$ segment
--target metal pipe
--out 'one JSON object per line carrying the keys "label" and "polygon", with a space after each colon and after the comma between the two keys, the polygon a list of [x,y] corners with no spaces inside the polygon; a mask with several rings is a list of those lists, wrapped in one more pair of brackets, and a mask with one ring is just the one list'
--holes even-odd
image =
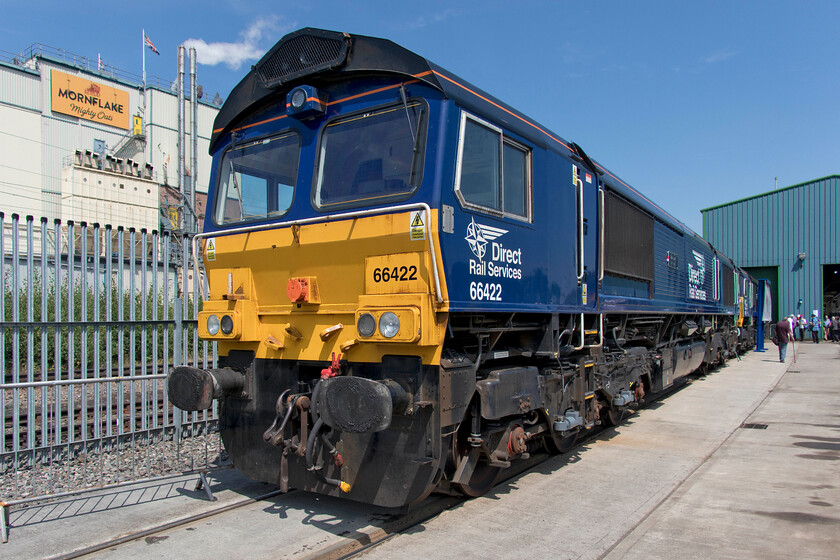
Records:
{"label": "metal pipe", "polygon": [[[34,219],[32,215],[26,215],[26,247],[27,281],[26,292],[27,300],[26,311],[27,321],[34,321],[34,295],[35,291],[34,276],[34,250],[33,223]],[[27,447],[35,446],[35,429],[34,414],[35,406],[33,389],[28,389],[27,394]],[[30,326],[26,329],[27,335],[27,381],[34,381],[34,328]],[[16,261],[15,266],[19,265]]]}
{"label": "metal pipe", "polygon": [[[88,287],[87,278],[87,222],[80,222],[80,269],[81,273],[80,280],[80,321],[88,321],[87,294]],[[88,329],[84,328],[80,330],[80,357],[79,368],[82,379],[87,377],[88,363]],[[86,418],[88,413],[87,408],[87,385],[82,385],[80,418]],[[80,428],[81,438],[83,441],[88,439],[88,426],[86,422],[81,424]]]}
{"label": "metal pipe", "polygon": [[[2,309],[5,317],[5,292],[6,286],[5,263],[5,257],[0,260],[0,309]],[[6,255],[5,217],[4,213],[0,211],[0,255]],[[5,395],[0,395],[0,410],[0,414],[5,419],[6,411]],[[0,355],[5,357],[6,353],[6,336],[0,336]],[[6,379],[6,359],[0,360],[0,379]],[[6,449],[6,435],[5,430],[0,430],[0,449]]]}
{"label": "metal pipe", "polygon": [[[198,175],[197,168],[197,137],[198,131],[197,122],[198,102],[197,93],[196,74],[197,56],[195,48],[191,47],[189,50],[190,64],[190,83],[192,104],[191,127],[191,146],[190,185],[191,189],[190,194],[190,207],[194,213],[196,209],[196,201],[197,179]],[[188,231],[195,232],[198,230],[197,215],[190,213],[190,219],[191,227]]]}
{"label": "metal pipe", "polygon": [[[48,235],[48,221],[46,217],[42,217],[40,221],[41,247],[41,321],[48,317],[48,275],[47,271],[48,253],[47,239]],[[44,387],[41,393],[41,445],[47,445],[49,440],[48,411],[49,404],[47,387]],[[42,374],[48,372],[48,360],[49,356],[48,347],[48,334],[47,329],[41,329],[41,368]]]}
{"label": "metal pipe", "polygon": [[[75,273],[75,223],[71,220],[67,221],[67,236],[68,240],[67,255],[67,321],[75,321]],[[76,424],[75,399],[74,385],[69,385],[67,393],[67,416],[66,443],[73,443],[75,439],[75,432],[73,428]],[[76,345],[74,329],[68,329],[66,361],[67,367],[67,378],[71,380],[75,378],[75,353]]]}
{"label": "metal pipe", "polygon": [[34,382],[25,382],[0,384],[0,390],[6,390],[25,389],[39,387],[54,387],[74,385],[82,385],[94,383],[129,382],[133,382],[144,379],[149,380],[166,378],[168,374],[151,374],[144,376],[122,376],[89,378],[81,378]]}
{"label": "metal pipe", "polygon": [[[94,320],[99,320],[101,317],[101,304],[100,300],[101,290],[104,287],[102,283],[100,253],[100,240],[101,230],[98,223],[94,223],[93,248],[93,302],[94,306],[93,315]],[[93,437],[98,439],[102,437],[101,428],[101,389],[98,384],[95,389],[94,398],[94,430]],[[93,365],[94,377],[98,378],[100,375],[100,358],[101,342],[100,333],[101,329],[93,328]],[[45,366],[42,371],[47,371]]]}
{"label": "metal pipe", "polygon": [[[185,90],[185,47],[179,44],[178,49],[178,149],[178,163],[179,191],[183,202],[186,193],[185,188],[185,147],[184,143],[185,137],[184,108]],[[186,213],[182,211],[181,219],[183,228],[186,222]]]}
{"label": "metal pipe", "polygon": [[[11,285],[16,291],[22,285],[20,274],[20,261],[19,214],[15,213],[12,216],[12,256]],[[20,365],[22,361],[20,355],[20,327],[12,328],[12,382],[20,382]],[[13,417],[12,452],[20,451],[20,428],[18,415],[16,411]],[[20,298],[13,294],[11,298],[12,316],[12,321],[20,321]],[[15,391],[12,395],[12,411],[20,410],[20,395]],[[14,467],[17,471],[17,463]]]}
{"label": "metal pipe", "polygon": [[[54,264],[55,262],[54,283],[55,286],[61,286],[61,221],[55,218],[54,223]],[[56,381],[61,378],[61,349],[63,340],[61,334],[61,329],[54,329],[54,373]],[[56,295],[54,299],[54,321],[62,321],[61,314],[61,290],[56,290]],[[57,386],[54,395],[55,406],[54,411],[54,416],[56,419],[61,418],[61,390]],[[61,430],[62,422],[56,421],[54,425],[53,444],[60,444]]]}

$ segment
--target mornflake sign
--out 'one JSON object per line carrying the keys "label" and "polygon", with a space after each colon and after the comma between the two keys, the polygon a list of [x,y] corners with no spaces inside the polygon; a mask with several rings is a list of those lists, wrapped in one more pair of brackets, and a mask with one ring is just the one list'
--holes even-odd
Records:
{"label": "mornflake sign", "polygon": [[125,130],[129,129],[130,121],[128,110],[129,98],[128,92],[124,91],[55,70],[51,70],[51,107],[52,111],[117,127]]}

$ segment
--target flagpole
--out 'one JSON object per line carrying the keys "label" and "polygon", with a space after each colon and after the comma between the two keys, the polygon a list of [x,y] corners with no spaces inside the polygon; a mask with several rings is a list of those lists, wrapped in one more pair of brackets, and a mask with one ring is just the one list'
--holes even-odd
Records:
{"label": "flagpole", "polygon": [[142,32],[141,42],[142,62],[142,68],[143,88],[145,93],[146,85],[146,80],[145,57],[145,31],[143,27]]}
{"label": "flagpole", "polygon": [[[147,95],[146,80],[145,57],[145,51],[146,47],[145,42],[145,29],[142,27],[141,34],[142,32],[141,43],[142,58],[143,100],[143,109],[141,125],[141,132],[145,135],[147,128],[147,122],[148,118],[147,109]],[[146,143],[144,151],[144,161],[153,166],[153,150],[150,148],[148,143]],[[148,153],[145,153],[147,148]]]}

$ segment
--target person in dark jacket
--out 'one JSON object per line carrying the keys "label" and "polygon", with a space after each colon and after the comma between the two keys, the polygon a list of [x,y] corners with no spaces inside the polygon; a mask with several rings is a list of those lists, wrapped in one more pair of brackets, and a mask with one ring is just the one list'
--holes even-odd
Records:
{"label": "person in dark jacket", "polygon": [[785,362],[788,343],[795,341],[790,322],[786,319],[783,319],[774,326],[774,332],[776,340],[778,344],[780,362]]}

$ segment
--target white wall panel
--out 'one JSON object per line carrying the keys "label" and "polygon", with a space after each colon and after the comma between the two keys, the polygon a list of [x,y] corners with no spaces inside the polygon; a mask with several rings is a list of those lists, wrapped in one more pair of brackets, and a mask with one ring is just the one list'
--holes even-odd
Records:
{"label": "white wall panel", "polygon": [[26,70],[14,68],[4,65],[0,65],[0,102],[18,107],[37,111],[41,111],[41,101],[40,76]]}
{"label": "white wall panel", "polygon": [[0,141],[3,147],[0,151],[0,210],[7,214],[18,213],[22,216],[31,215],[41,217],[41,160],[39,114],[18,109],[0,104]]}

